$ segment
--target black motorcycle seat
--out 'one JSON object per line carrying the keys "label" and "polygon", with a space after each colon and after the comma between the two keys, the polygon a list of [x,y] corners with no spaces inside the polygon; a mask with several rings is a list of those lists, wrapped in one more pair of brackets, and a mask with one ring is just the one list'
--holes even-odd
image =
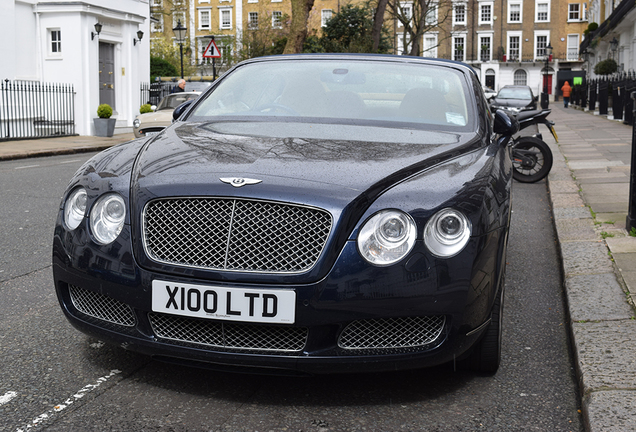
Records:
{"label": "black motorcycle seat", "polygon": [[522,111],[517,114],[516,117],[518,121],[521,121],[538,116],[546,111],[548,115],[551,111],[552,110],[531,110],[529,111]]}

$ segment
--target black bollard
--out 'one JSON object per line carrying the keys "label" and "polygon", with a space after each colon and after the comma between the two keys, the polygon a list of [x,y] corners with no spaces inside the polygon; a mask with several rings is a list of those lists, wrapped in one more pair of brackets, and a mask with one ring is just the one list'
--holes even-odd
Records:
{"label": "black bollard", "polygon": [[[634,121],[632,139],[631,163],[630,174],[629,202],[628,207],[628,212],[626,220],[626,230],[629,232],[636,228],[636,200],[635,196],[636,192],[636,121]],[[631,93],[631,99],[634,101],[633,106],[633,118],[636,118],[636,91]]]}

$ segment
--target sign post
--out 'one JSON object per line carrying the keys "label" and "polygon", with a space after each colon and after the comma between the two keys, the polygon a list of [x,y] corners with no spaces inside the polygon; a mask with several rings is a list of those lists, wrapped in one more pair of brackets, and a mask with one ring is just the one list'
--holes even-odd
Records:
{"label": "sign post", "polygon": [[215,43],[214,36],[212,36],[211,40],[206,48],[203,53],[203,58],[212,58],[213,62],[213,81],[216,80],[216,74],[215,59],[221,57],[221,53]]}

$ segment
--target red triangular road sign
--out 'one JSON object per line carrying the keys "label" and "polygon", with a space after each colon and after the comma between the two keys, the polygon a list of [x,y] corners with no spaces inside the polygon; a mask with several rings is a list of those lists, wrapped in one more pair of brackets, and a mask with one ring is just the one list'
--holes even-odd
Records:
{"label": "red triangular road sign", "polygon": [[203,58],[220,58],[221,54],[219,50],[214,41],[215,40],[210,40],[210,42],[205,50],[203,54]]}

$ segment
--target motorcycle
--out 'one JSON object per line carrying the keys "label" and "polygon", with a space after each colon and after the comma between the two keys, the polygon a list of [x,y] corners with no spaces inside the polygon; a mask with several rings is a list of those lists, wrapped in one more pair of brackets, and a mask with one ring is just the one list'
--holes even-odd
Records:
{"label": "motorcycle", "polygon": [[558,144],[558,137],[554,127],[554,122],[547,120],[547,116],[552,112],[547,108],[546,110],[540,110],[524,111],[516,114],[516,118],[520,126],[520,130],[536,125],[536,133],[532,135],[517,136],[513,138],[512,147],[513,171],[513,178],[519,182],[530,183],[537,182],[546,177],[550,171],[553,163],[553,155],[548,145],[542,140],[542,136],[538,129],[538,124],[543,124],[547,126],[555,140]]}

